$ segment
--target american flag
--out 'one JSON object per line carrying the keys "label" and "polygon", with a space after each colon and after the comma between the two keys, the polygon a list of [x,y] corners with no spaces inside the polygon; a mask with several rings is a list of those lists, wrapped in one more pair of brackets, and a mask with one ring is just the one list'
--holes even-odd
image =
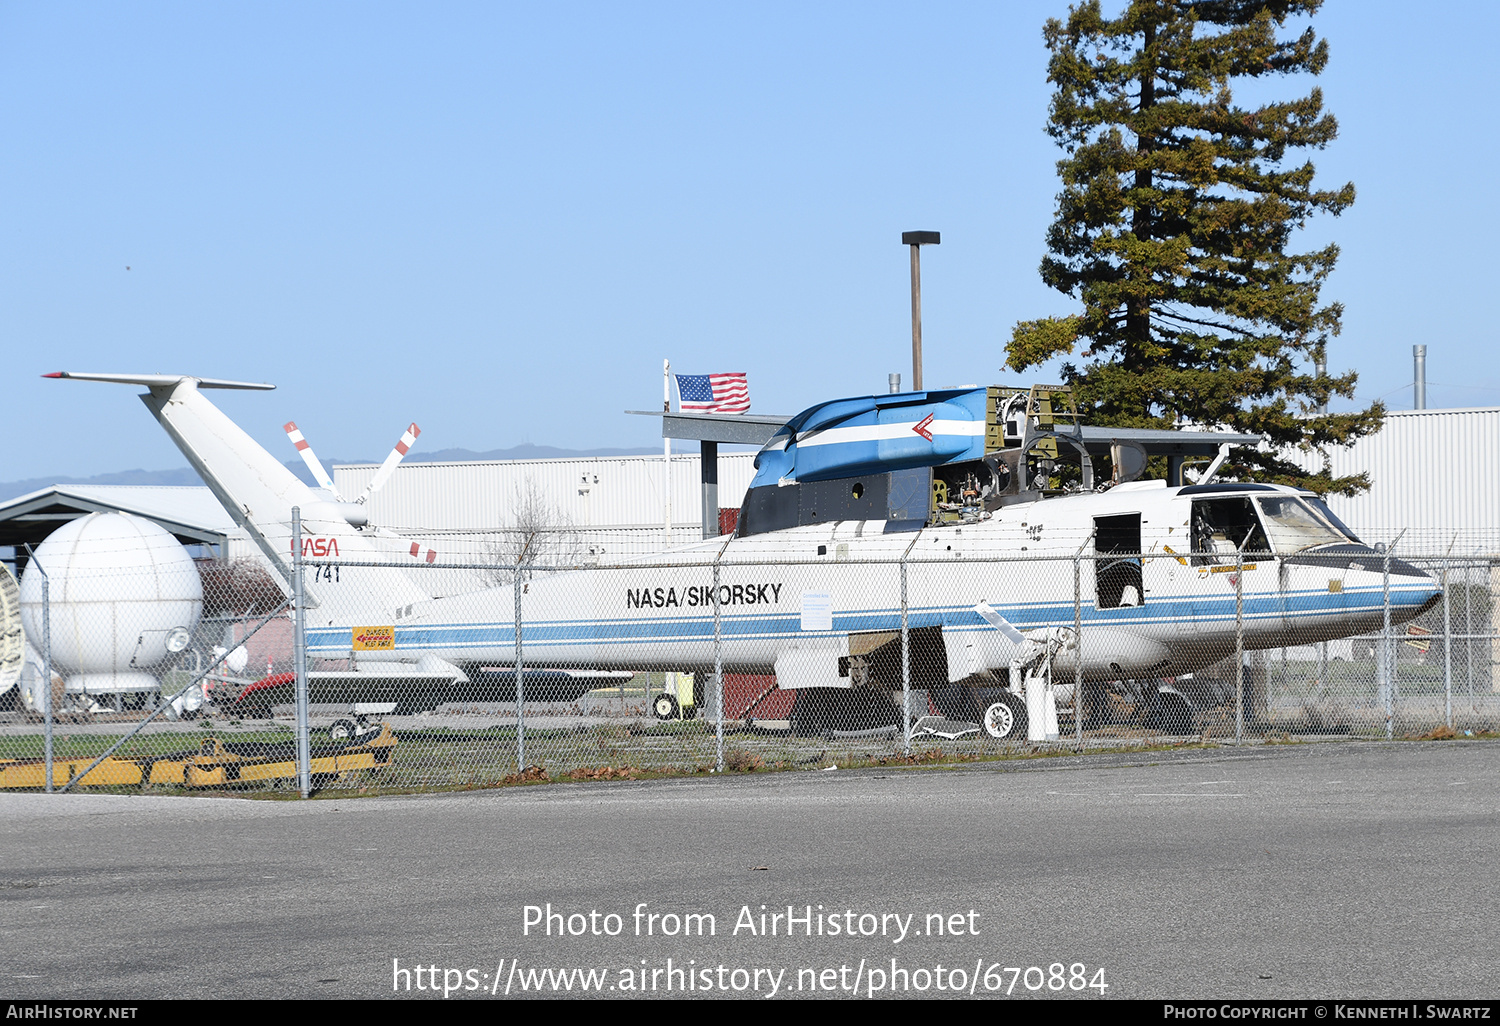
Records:
{"label": "american flag", "polygon": [[705,375],[676,375],[681,410],[729,414],[742,414],[748,412],[750,405],[746,373],[724,373]]}

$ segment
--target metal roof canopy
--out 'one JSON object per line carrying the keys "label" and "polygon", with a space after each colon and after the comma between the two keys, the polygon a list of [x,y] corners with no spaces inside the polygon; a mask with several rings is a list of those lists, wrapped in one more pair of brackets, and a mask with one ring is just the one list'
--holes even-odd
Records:
{"label": "metal roof canopy", "polygon": [[663,418],[662,438],[706,441],[715,444],[744,444],[762,446],[789,420],[788,416],[737,414],[733,415],[691,412],[624,411],[628,414]]}
{"label": "metal roof canopy", "polygon": [[693,412],[639,411],[624,411],[628,414],[663,418],[662,438],[700,441],[700,476],[702,503],[702,536],[706,538],[719,536],[718,475],[718,447],[719,443],[763,446],[790,418],[786,416],[738,414],[731,415]]}
{"label": "metal roof canopy", "polygon": [[[234,525],[205,486],[78,486],[56,485],[0,504],[0,546],[15,546],[19,560],[22,546],[39,544],[64,523],[98,512],[125,512],[157,523],[184,544],[206,544],[223,546]],[[165,491],[176,491],[184,501],[180,513],[167,514],[161,505],[139,501],[148,487],[153,498]],[[204,499],[211,503],[216,516],[202,514],[209,512]]]}

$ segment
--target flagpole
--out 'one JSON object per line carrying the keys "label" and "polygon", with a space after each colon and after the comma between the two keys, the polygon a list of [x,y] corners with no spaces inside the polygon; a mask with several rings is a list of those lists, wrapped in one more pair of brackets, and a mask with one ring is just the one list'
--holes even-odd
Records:
{"label": "flagpole", "polygon": [[[665,497],[664,518],[665,547],[671,548],[671,439],[664,434],[664,491]],[[664,397],[663,408],[665,414],[670,414],[670,360],[664,359],[663,393]]]}

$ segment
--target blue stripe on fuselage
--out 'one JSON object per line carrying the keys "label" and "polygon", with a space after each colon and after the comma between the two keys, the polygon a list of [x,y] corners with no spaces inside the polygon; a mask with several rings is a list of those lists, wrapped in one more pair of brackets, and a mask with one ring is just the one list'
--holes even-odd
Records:
{"label": "blue stripe on fuselage", "polygon": [[[679,616],[648,619],[577,619],[522,623],[522,646],[547,647],[578,645],[634,645],[644,642],[700,642],[713,638],[713,616]],[[1381,609],[1384,597],[1381,588],[1332,593],[1320,590],[1244,595],[1243,618],[1248,623],[1353,614]],[[1101,610],[1085,607],[1082,617],[1085,627],[1146,627],[1195,619],[1202,626],[1233,624],[1235,616],[1235,596],[1185,596],[1150,602],[1144,606]],[[513,646],[516,631],[512,623],[396,625],[395,648],[397,653]],[[802,635],[799,615],[774,614],[726,615],[720,617],[720,636],[729,640]],[[1021,631],[1074,622],[1072,602],[990,603]],[[978,629],[983,626],[970,605],[917,608],[908,613],[909,628],[940,626],[952,629]],[[832,633],[900,630],[901,622],[899,607],[835,614]],[[349,628],[309,628],[309,651],[347,653],[350,646]],[[1428,589],[1391,588],[1391,608],[1401,610],[1418,607],[1431,597]]]}

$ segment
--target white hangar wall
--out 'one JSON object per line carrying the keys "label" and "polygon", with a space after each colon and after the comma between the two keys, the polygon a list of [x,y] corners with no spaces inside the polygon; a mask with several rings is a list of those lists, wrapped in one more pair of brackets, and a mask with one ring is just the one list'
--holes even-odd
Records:
{"label": "white hangar wall", "polygon": [[[368,500],[371,521],[428,544],[449,560],[466,552],[486,562],[499,537],[518,526],[519,511],[530,502],[545,507],[548,528],[567,534],[586,555],[658,551],[663,545],[665,474],[662,456],[586,457],[547,460],[402,463],[382,489]],[[702,540],[700,461],[699,454],[674,454],[671,467],[673,545]],[[754,451],[719,453],[719,507],[739,508],[754,473]],[[358,496],[377,472],[377,463],[334,467],[336,488],[345,496]]]}
{"label": "white hangar wall", "polygon": [[[1388,412],[1382,430],[1349,446],[1328,451],[1334,476],[1368,473],[1372,484],[1368,492],[1355,497],[1329,496],[1328,505],[1367,542],[1390,542],[1405,529],[1399,551],[1442,555],[1452,544],[1454,554],[1500,557],[1500,407]],[[1314,470],[1320,463],[1308,454],[1297,461]]]}

